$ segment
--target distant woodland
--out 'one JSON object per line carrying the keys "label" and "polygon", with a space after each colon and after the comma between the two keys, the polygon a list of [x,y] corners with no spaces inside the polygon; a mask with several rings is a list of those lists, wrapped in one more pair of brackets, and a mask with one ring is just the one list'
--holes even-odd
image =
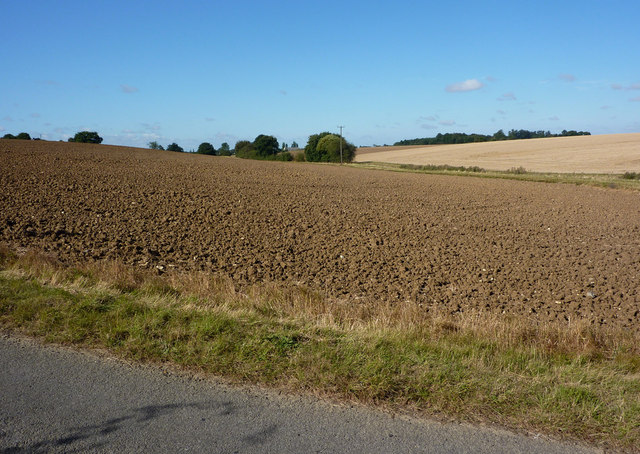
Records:
{"label": "distant woodland", "polygon": [[510,140],[531,139],[535,138],[558,137],[572,136],[591,135],[591,133],[586,131],[564,130],[558,134],[553,134],[549,131],[531,131],[522,129],[518,130],[512,129],[506,135],[502,129],[492,135],[457,133],[436,134],[437,136],[429,138],[423,138],[409,139],[398,141],[393,145],[423,145],[454,144]]}

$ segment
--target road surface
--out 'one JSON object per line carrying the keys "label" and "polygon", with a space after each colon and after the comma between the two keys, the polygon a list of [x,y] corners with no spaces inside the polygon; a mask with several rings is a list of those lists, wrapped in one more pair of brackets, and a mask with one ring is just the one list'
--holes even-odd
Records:
{"label": "road surface", "polygon": [[164,371],[159,368],[131,365],[93,353],[41,345],[33,341],[0,335],[0,453],[100,452],[209,453],[546,453],[598,452],[586,447],[568,443],[562,444],[539,437],[526,437],[494,429],[433,422],[394,416],[364,408],[335,405],[306,397],[281,396],[276,392],[250,388],[240,388]]}

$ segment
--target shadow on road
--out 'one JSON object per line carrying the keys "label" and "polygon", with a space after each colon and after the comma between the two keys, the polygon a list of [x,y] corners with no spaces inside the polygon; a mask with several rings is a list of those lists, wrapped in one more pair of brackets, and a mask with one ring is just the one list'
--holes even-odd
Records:
{"label": "shadow on road", "polygon": [[[88,450],[95,450],[108,445],[108,437],[124,429],[129,430],[146,426],[149,422],[161,417],[173,415],[180,410],[189,409],[211,412],[216,416],[227,416],[234,415],[236,411],[234,404],[230,402],[209,402],[180,403],[157,405],[151,405],[133,409],[122,416],[108,419],[100,423],[70,428],[63,436],[33,443],[26,446],[18,446],[6,448],[0,451],[1,454],[28,453],[47,453],[52,451],[75,452],[84,452]],[[277,431],[277,425],[273,424],[259,430],[254,434],[248,435],[243,439],[250,444],[263,444]]]}

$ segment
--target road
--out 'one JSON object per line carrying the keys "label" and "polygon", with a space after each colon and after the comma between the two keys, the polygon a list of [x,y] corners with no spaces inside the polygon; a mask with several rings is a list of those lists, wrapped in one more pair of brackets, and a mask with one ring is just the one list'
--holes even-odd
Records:
{"label": "road", "polygon": [[154,367],[131,365],[93,353],[41,345],[33,341],[0,334],[0,453],[100,452],[207,453],[543,453],[584,453],[597,451],[573,444],[562,444],[539,437],[526,437],[499,430],[397,417],[371,409],[332,404],[307,397],[282,396],[275,392],[252,388],[241,388],[170,372]]}

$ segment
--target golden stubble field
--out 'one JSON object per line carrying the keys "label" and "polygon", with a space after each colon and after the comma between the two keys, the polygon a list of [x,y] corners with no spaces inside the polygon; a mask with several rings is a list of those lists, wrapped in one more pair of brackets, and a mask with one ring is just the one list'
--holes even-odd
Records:
{"label": "golden stubble field", "polygon": [[623,173],[627,171],[640,172],[640,133],[624,134],[581,136],[463,144],[426,146],[364,147],[359,149],[354,161],[425,165],[477,166],[490,170],[508,170],[515,167],[524,167],[527,171],[542,172],[575,173]]}

